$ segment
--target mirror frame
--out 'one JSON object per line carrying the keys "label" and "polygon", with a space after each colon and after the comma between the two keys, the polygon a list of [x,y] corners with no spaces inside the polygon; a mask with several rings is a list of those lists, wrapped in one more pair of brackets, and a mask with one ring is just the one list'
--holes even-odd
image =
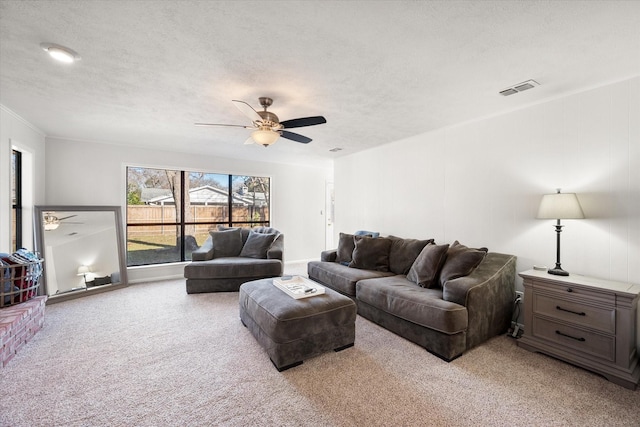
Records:
{"label": "mirror frame", "polygon": [[115,224],[120,278],[120,283],[104,285],[62,294],[49,296],[47,303],[59,302],[116,289],[128,286],[127,269],[124,248],[123,227],[121,210],[121,206],[91,206],[69,205],[38,205],[34,207],[34,217],[35,249],[41,258],[44,258],[42,281],[43,286],[38,289],[38,295],[47,295],[46,271],[47,265],[47,261],[44,255],[44,234],[43,213],[51,211],[112,212],[113,212]]}

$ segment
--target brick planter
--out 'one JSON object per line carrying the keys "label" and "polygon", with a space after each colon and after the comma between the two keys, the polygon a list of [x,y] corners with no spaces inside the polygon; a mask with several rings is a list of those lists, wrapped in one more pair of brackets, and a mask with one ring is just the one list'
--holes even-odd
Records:
{"label": "brick planter", "polygon": [[46,296],[40,296],[23,303],[0,309],[0,367],[4,367],[17,353],[43,326],[44,320]]}

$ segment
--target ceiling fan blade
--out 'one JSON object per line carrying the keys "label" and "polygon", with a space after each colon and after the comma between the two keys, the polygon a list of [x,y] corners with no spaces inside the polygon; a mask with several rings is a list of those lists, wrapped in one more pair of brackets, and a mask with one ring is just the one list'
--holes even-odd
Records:
{"label": "ceiling fan blade", "polygon": [[262,117],[247,103],[243,101],[236,100],[232,100],[235,106],[246,116],[253,122],[262,122]]}
{"label": "ceiling fan blade", "polygon": [[77,216],[78,215],[69,215],[71,216],[61,217],[63,218],[58,218],[58,221],[60,221],[70,218]]}
{"label": "ceiling fan blade", "polygon": [[280,131],[283,138],[289,139],[297,142],[306,144],[312,141],[312,139],[302,135],[287,131],[283,130],[281,131]]}
{"label": "ceiling fan blade", "polygon": [[287,120],[280,122],[280,123],[285,129],[317,125],[326,123],[326,119],[322,116],[313,116],[309,117]]}
{"label": "ceiling fan blade", "polygon": [[253,129],[255,127],[253,126],[236,125],[226,124],[221,124],[203,123],[194,123],[195,126],[199,126],[206,127],[210,126],[221,127],[237,127],[249,129]]}

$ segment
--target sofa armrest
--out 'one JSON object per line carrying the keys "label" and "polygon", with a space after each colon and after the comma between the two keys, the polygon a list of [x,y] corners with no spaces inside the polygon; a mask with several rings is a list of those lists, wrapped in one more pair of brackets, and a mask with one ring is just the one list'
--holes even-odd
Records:
{"label": "sofa armrest", "polygon": [[213,245],[212,238],[210,235],[206,240],[202,246],[192,252],[192,261],[203,261],[210,260],[214,258],[214,250]]}
{"label": "sofa armrest", "polygon": [[337,258],[337,249],[333,249],[333,250],[322,251],[321,254],[321,258],[320,260],[324,262],[335,262]]}
{"label": "sofa armrest", "polygon": [[284,245],[284,234],[280,234],[273,243],[267,252],[267,259],[278,259],[283,261]]}
{"label": "sofa armrest", "polygon": [[496,253],[488,253],[486,257],[470,275],[447,281],[443,287],[443,299],[452,302],[465,306],[468,312],[467,348],[470,348],[490,338],[507,330],[511,320],[515,288],[515,278],[516,256]]}

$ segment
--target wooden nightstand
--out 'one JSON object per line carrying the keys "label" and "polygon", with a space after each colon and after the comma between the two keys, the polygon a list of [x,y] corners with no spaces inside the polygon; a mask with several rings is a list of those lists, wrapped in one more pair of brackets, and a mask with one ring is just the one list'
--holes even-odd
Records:
{"label": "wooden nightstand", "polygon": [[566,277],[549,275],[546,271],[529,270],[518,274],[524,279],[524,323],[525,333],[517,343],[521,348],[546,354],[600,374],[615,383],[634,390],[640,381],[640,368],[636,346],[637,308],[640,297],[640,285],[603,280],[572,274]]}

